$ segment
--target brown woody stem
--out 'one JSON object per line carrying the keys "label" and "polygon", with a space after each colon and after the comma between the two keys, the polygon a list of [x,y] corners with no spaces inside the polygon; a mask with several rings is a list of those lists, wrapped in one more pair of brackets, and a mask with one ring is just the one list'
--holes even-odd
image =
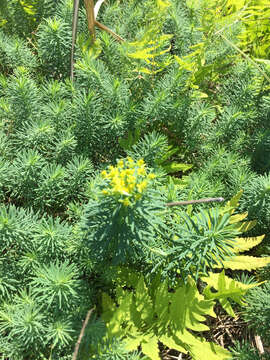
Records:
{"label": "brown woody stem", "polygon": [[71,58],[71,79],[73,82],[74,74],[74,55],[76,38],[77,30],[78,16],[79,4],[79,0],[74,0],[73,7],[73,11],[72,30],[72,39]]}
{"label": "brown woody stem", "polygon": [[105,31],[109,33],[114,37],[120,42],[125,41],[122,37],[117,34],[106,26],[102,24],[96,20],[95,23],[96,26]]}
{"label": "brown woody stem", "polygon": [[77,341],[73,355],[72,360],[76,360],[77,358],[78,353],[80,344],[82,339],[87,325],[89,321],[91,315],[94,309],[93,307],[91,310],[89,310],[83,323],[83,324],[79,337]]}
{"label": "brown woody stem", "polygon": [[168,207],[175,206],[179,206],[193,204],[203,203],[216,202],[220,202],[224,201],[224,198],[220,197],[218,198],[209,198],[194,200],[182,201],[178,202],[174,202],[166,203],[166,206],[170,206]]}
{"label": "brown woody stem", "polygon": [[94,7],[94,1],[92,0],[84,0],[85,5],[86,9],[88,25],[88,27],[93,43],[95,40],[95,24]]}

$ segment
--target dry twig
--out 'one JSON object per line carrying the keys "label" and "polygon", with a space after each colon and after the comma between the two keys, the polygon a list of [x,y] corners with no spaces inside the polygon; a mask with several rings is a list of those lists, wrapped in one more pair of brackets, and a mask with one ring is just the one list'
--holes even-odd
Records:
{"label": "dry twig", "polygon": [[260,336],[256,335],[255,336],[255,343],[258,350],[260,354],[264,354],[265,353],[264,349]]}
{"label": "dry twig", "polygon": [[203,203],[216,202],[220,202],[224,201],[224,198],[220,197],[218,198],[208,198],[196,200],[190,200],[186,201],[174,202],[166,203],[166,206],[170,206],[168,207],[175,206],[179,206],[192,204]]}
{"label": "dry twig", "polygon": [[74,352],[73,355],[72,360],[76,360],[77,358],[78,353],[80,344],[82,339],[87,325],[89,321],[91,315],[94,309],[95,308],[93,308],[89,310],[83,323],[83,324],[79,337],[75,346]]}

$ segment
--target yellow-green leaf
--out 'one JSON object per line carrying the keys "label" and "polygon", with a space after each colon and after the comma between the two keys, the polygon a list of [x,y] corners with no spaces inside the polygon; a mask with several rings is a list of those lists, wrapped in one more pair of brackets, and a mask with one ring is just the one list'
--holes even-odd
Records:
{"label": "yellow-green leaf", "polygon": [[132,351],[137,350],[137,349],[140,345],[144,338],[144,335],[136,331],[136,329],[134,329],[128,336],[125,340],[125,347],[128,351]]}
{"label": "yellow-green leaf", "polygon": [[136,289],[136,308],[137,310],[140,314],[142,320],[151,323],[151,320],[154,314],[154,306],[148,293],[148,290],[144,282],[144,279],[142,275],[141,278],[138,283]]}
{"label": "yellow-green leaf", "polygon": [[180,68],[185,70],[193,72],[194,71],[194,67],[195,63],[194,62],[186,61],[183,60],[179,57],[175,55],[174,57],[177,62],[180,66]]}
{"label": "yellow-green leaf", "polygon": [[30,15],[34,15],[36,12],[36,10],[33,5],[30,4],[25,1],[20,0],[20,2],[25,12],[29,14]]}
{"label": "yellow-green leaf", "polygon": [[162,343],[171,349],[173,349],[181,352],[186,354],[187,352],[187,350],[182,346],[179,344],[184,344],[177,338],[175,338],[175,339],[171,336],[164,335],[159,338],[159,339]]}
{"label": "yellow-green leaf", "polygon": [[180,163],[172,162],[170,164],[164,165],[162,166],[164,170],[168,173],[173,173],[178,172],[180,171],[185,172],[193,167],[192,166],[191,164]]}
{"label": "yellow-green leaf", "polygon": [[196,337],[187,331],[183,332],[177,332],[176,336],[184,342],[188,344],[187,348],[188,348],[190,354],[193,360],[222,360],[231,359],[230,352],[215,344],[211,342],[211,344],[203,339]]}
{"label": "yellow-green leaf", "polygon": [[236,228],[239,232],[244,233],[242,232],[246,232],[250,230],[255,226],[257,222],[256,220],[251,220],[253,221],[248,221],[237,224],[239,225]]}
{"label": "yellow-green leaf", "polygon": [[231,359],[231,353],[227,350],[218,345],[211,343],[208,342],[203,339],[199,339],[198,341],[197,339],[196,345],[192,346],[190,353],[192,355],[192,359],[195,360],[222,360]]}
{"label": "yellow-green leaf", "polygon": [[[243,191],[244,190],[240,190],[236,195],[227,202],[226,207],[226,208],[231,209],[231,208],[235,208],[237,207],[239,203],[239,199],[241,198]],[[233,211],[230,212],[233,213]]]}
{"label": "yellow-green leaf", "polygon": [[241,238],[239,237],[232,241],[231,242],[231,243],[233,247],[232,251],[235,253],[238,253],[250,250],[251,249],[261,243],[265,236],[266,235],[262,235],[262,236],[253,237]]}
{"label": "yellow-green leaf", "polygon": [[203,296],[199,292],[193,279],[189,279],[188,283],[177,289],[173,294],[171,299],[170,314],[170,320],[176,327],[182,331],[187,328],[196,331],[205,331],[209,329],[206,325],[201,323],[201,322],[205,320],[205,315],[216,316],[213,311],[213,307],[214,303],[210,300],[205,300]]}
{"label": "yellow-green leaf", "polygon": [[223,261],[223,265],[225,269],[240,270],[246,270],[251,271],[265,266],[269,264],[270,262],[270,257],[263,257],[259,258],[250,256],[238,255],[240,256],[235,256],[230,259],[231,260]]}
{"label": "yellow-green leaf", "polygon": [[102,317],[105,322],[109,321],[113,314],[116,309],[116,305],[115,304],[111,298],[110,296],[109,296],[105,293],[103,293],[102,296],[102,304],[103,312]]}
{"label": "yellow-green leaf", "polygon": [[150,358],[150,359],[155,360],[160,360],[158,345],[158,339],[156,336],[152,336],[154,337],[144,339],[142,343],[141,344],[142,352]]}
{"label": "yellow-green leaf", "polygon": [[170,2],[165,0],[166,1],[162,0],[157,0],[157,7],[162,11],[163,11],[172,5],[171,4]]}
{"label": "yellow-green leaf", "polygon": [[[216,299],[220,301],[220,303],[230,316],[234,317],[235,315],[233,310],[228,299],[231,299],[240,304],[243,304],[243,297],[248,289],[252,288],[260,284],[255,283],[251,284],[244,284],[226,276],[224,270],[220,273],[211,273],[207,276],[201,279],[208,284],[203,293],[207,299]],[[215,288],[215,292],[212,292],[211,288]]]}
{"label": "yellow-green leaf", "polygon": [[243,220],[248,216],[248,212],[243,213],[234,215],[233,214],[230,218],[230,223],[235,223],[239,222]]}

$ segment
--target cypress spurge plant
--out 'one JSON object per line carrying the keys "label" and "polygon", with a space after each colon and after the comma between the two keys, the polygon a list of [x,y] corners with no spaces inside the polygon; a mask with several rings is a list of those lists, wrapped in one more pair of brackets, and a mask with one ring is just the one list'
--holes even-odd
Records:
{"label": "cypress spurge plant", "polygon": [[256,331],[256,334],[260,336],[263,340],[266,346],[270,343],[270,331],[269,327],[270,305],[270,297],[269,293],[270,283],[268,282],[261,287],[253,290],[248,293],[247,300],[248,306],[244,310],[244,317],[248,322],[250,327]]}
{"label": "cypress spurge plant", "polygon": [[129,256],[131,261],[133,261],[140,256],[144,256],[142,246],[144,242],[150,243],[155,241],[155,237],[156,229],[162,224],[158,216],[155,216],[164,209],[159,194],[150,185],[155,178],[155,174],[152,173],[147,169],[143,160],[134,161],[131,157],[126,158],[118,161],[116,166],[110,166],[107,171],[102,171],[99,188],[96,189],[97,197],[90,200],[86,208],[82,224],[82,228],[84,231],[85,244],[95,256],[94,262],[101,264],[112,261],[118,263],[126,262]]}

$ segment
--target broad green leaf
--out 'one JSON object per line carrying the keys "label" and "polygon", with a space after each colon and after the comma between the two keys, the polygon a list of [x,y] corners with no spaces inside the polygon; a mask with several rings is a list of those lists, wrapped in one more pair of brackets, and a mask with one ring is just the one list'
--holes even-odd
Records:
{"label": "broad green leaf", "polygon": [[128,138],[120,138],[119,141],[120,146],[125,150],[130,150],[133,145],[138,141],[140,134],[140,129],[135,129],[135,131],[129,131],[127,137]]}
{"label": "broad green leaf", "polygon": [[33,7],[34,1],[33,3],[32,1],[33,4],[29,3],[30,2],[20,0],[20,4],[21,4],[25,12],[29,14],[30,15],[34,15],[36,14],[36,10],[34,6]]}
{"label": "broad green leaf", "polygon": [[[115,308],[111,317],[107,323],[107,329],[110,336],[123,336],[127,331],[128,333],[129,328],[132,324],[130,320],[130,310],[132,302],[132,298],[133,294],[131,292],[127,292],[125,297],[121,299],[121,305]],[[123,322],[125,324],[125,328],[122,327]],[[107,317],[103,319],[106,321],[109,318]]]}
{"label": "broad green leaf", "polygon": [[192,72],[194,71],[194,67],[195,63],[190,61],[186,61],[175,55],[174,57],[178,64],[179,64],[180,68],[180,69],[184,69],[184,70]]}
{"label": "broad green leaf", "polygon": [[178,288],[172,296],[171,302],[170,313],[170,320],[173,325],[174,323],[174,328],[183,331],[187,328],[196,331],[205,331],[210,329],[205,325],[200,322],[205,321],[205,315],[215,316],[213,309],[214,303],[210,300],[205,300],[203,296],[199,293],[194,280],[189,279],[188,283]]}
{"label": "broad green leaf", "polygon": [[167,8],[171,6],[171,5],[170,1],[162,0],[157,0],[157,7],[162,11],[166,10]]}
{"label": "broad green leaf", "polygon": [[109,321],[113,314],[116,309],[116,305],[115,304],[111,298],[110,296],[109,296],[105,293],[103,293],[102,296],[102,306],[103,310],[102,317],[105,322]]}
{"label": "broad green leaf", "polygon": [[175,147],[169,146],[168,150],[164,153],[160,159],[156,160],[157,165],[158,164],[161,164],[167,160],[173,155],[179,153],[180,149],[177,147]]}
{"label": "broad green leaf", "polygon": [[[231,359],[231,353],[227,350],[218,345],[215,344],[211,342],[207,342],[206,340],[192,336],[193,339],[190,338],[191,340],[189,344],[190,348],[189,352],[192,357],[193,360],[220,360]],[[188,341],[188,337],[187,333],[185,333],[184,338],[187,343]]]}
{"label": "broad green leaf", "polygon": [[144,67],[139,67],[141,68],[136,68],[135,71],[136,72],[148,74],[155,74],[162,70],[158,70],[154,71],[148,69]]}
{"label": "broad green leaf", "polygon": [[130,307],[130,320],[137,329],[140,329],[142,325],[142,321],[141,314],[138,312],[134,298],[133,301]]}
{"label": "broad green leaf", "polygon": [[155,50],[155,48],[154,47],[150,48],[147,48],[139,50],[133,53],[129,53],[126,55],[130,57],[130,58],[146,60],[147,59],[155,57],[153,56],[155,55],[151,52]]}
{"label": "broad green leaf", "polygon": [[164,333],[164,330],[166,333],[166,329],[168,325],[169,319],[169,304],[171,300],[172,294],[168,292],[168,286],[167,282],[162,282],[158,287],[156,291],[155,298],[155,313],[158,314],[159,320],[158,328],[160,332]]}
{"label": "broad green leaf", "polygon": [[180,331],[175,334],[176,339],[181,339],[180,341],[185,344],[185,348],[191,356],[193,360],[224,360],[230,358],[230,352],[219,346],[211,342],[208,342],[201,338],[195,336],[188,331],[184,330],[186,331],[180,332]]}
{"label": "broad green leaf", "polygon": [[[184,345],[183,341],[182,343],[178,338],[176,338],[173,336],[162,335],[159,339],[163,344],[170,348],[181,352],[186,354],[187,352],[187,350],[183,347]],[[180,345],[181,344],[183,345]]]}
{"label": "broad green leaf", "polygon": [[[202,277],[202,280],[208,284],[203,293],[207,299],[212,299],[210,300],[216,299],[220,301],[220,303],[230,316],[234,317],[235,315],[230,303],[228,299],[229,298],[233,300],[239,304],[243,304],[243,297],[246,293],[248,289],[258,286],[258,283],[252,284],[244,284],[240,282],[234,280],[225,275],[224,270],[220,273],[211,273],[206,277]],[[215,292],[212,292],[211,288],[215,288]]]}
{"label": "broad green leaf", "polygon": [[[160,360],[158,342],[160,341],[168,346],[184,353],[189,353],[194,360],[209,359],[226,359],[227,352],[223,349],[196,336],[190,333],[188,329],[195,331],[204,331],[210,329],[203,323],[207,315],[216,317],[213,309],[215,302],[211,299],[205,299],[205,295],[201,295],[198,290],[195,281],[189,277],[187,284],[182,284],[172,292],[168,292],[168,285],[166,281],[161,283],[159,275],[153,280],[149,289],[146,285],[142,275],[136,286],[135,291],[131,291],[121,286],[116,292],[116,301],[118,305],[117,308],[108,296],[104,295],[103,304],[106,306],[111,306],[113,310],[107,308],[107,333],[109,337],[118,337],[126,341],[126,348],[129,350],[134,350],[140,345],[143,353],[151,359],[156,360]],[[205,357],[198,357],[205,351]]]}
{"label": "broad green leaf", "polygon": [[153,315],[154,315],[154,306],[148,293],[148,290],[144,282],[144,279],[142,275],[136,287],[136,308],[137,310],[140,314],[142,320],[151,324]]}
{"label": "broad green leaf", "polygon": [[235,11],[238,11],[243,8],[245,4],[245,0],[227,0],[227,7],[233,7]]}
{"label": "broad green leaf", "polygon": [[209,285],[213,287],[217,290],[219,290],[221,285],[223,285],[227,287],[228,288],[233,287],[231,288],[237,287],[245,291],[251,288],[258,286],[259,284],[256,283],[252,284],[245,284],[243,283],[230,278],[226,275],[225,274],[224,269],[222,272],[218,273],[209,273],[209,276],[204,277],[200,278],[207,283]]}
{"label": "broad green leaf", "polygon": [[181,163],[172,162],[172,163],[166,165],[162,165],[163,169],[168,173],[173,173],[181,171],[184,172],[192,168],[192,166],[191,164],[187,164]]}
{"label": "broad green leaf", "polygon": [[85,56],[86,56],[90,59],[94,59],[98,57],[102,51],[101,39],[95,39],[97,40],[93,43],[91,39],[91,37],[87,36],[83,33],[82,33],[78,35],[77,40],[77,45]]}
{"label": "broad green leaf", "polygon": [[208,98],[208,95],[206,93],[199,91],[194,90],[191,96],[191,97],[196,99],[197,97],[197,99]]}
{"label": "broad green leaf", "polygon": [[142,352],[150,358],[150,359],[155,360],[160,360],[158,345],[158,339],[156,336],[152,336],[154,337],[144,339],[142,343],[141,344]]}
{"label": "broad green leaf", "polygon": [[221,298],[220,297],[219,302],[222,307],[227,313],[229,316],[234,317],[236,316],[234,311],[230,303],[227,298]]}
{"label": "broad green leaf", "polygon": [[134,287],[134,289],[137,285],[140,279],[140,274],[139,274],[132,269],[131,269],[127,267],[119,267],[117,271],[117,277],[116,279],[117,283],[121,285],[121,286]]}
{"label": "broad green leaf", "polygon": [[144,338],[144,335],[134,330],[133,329],[132,333],[129,333],[127,338],[124,340],[125,344],[125,348],[130,351],[132,351],[137,350],[137,349],[140,345]]}

